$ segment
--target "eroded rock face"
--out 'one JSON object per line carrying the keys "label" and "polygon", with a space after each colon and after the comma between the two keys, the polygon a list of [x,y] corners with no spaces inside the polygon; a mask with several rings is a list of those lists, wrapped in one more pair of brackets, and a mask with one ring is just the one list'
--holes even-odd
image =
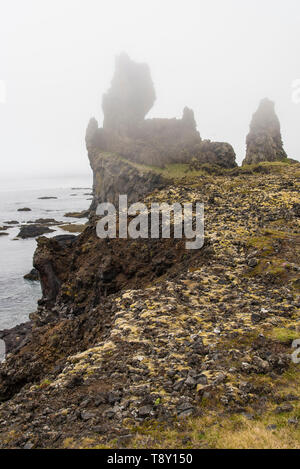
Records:
{"label": "eroded rock face", "polygon": [[280,123],[274,109],[275,103],[265,97],[261,102],[257,111],[253,116],[250,126],[250,131],[246,139],[247,147],[246,157],[243,162],[243,165],[248,164],[254,164],[265,161],[277,161],[284,160],[287,156],[284,150],[281,136]]}
{"label": "eroded rock face", "polygon": [[103,128],[99,128],[96,119],[91,119],[86,132],[86,142],[89,153],[114,153],[136,163],[151,165],[162,167],[166,164],[179,163],[188,163],[193,157],[209,163],[212,155],[212,162],[225,167],[236,167],[234,151],[227,159],[224,165],[224,155],[219,154],[212,141],[209,151],[202,152],[201,138],[197,128],[193,110],[185,106],[181,119],[173,118],[174,119],[159,118],[145,119],[146,114],[151,110],[155,100],[155,92],[148,65],[133,62],[125,53],[116,59],[116,68],[110,89],[103,97],[103,107],[104,119]]}
{"label": "eroded rock face", "polygon": [[102,202],[112,202],[117,208],[119,201],[119,194],[126,194],[128,198],[128,203],[130,204],[142,199],[147,194],[156,189],[162,188],[166,183],[163,177],[156,173],[149,171],[143,171],[131,165],[125,160],[123,160],[114,155],[102,155],[90,153],[90,162],[93,170],[94,180],[94,196],[91,208],[91,213],[95,210],[98,204]]}
{"label": "eroded rock face", "polygon": [[41,236],[37,241],[38,247],[34,255],[33,263],[39,274],[42,288],[43,298],[40,303],[50,305],[54,303],[60,288],[61,284],[66,278],[70,260],[68,257],[72,252],[73,246],[76,236],[72,235],[60,235],[50,239]]}
{"label": "eroded rock face", "polygon": [[86,143],[88,154],[94,177],[94,184],[93,188],[94,196],[92,208],[96,207],[95,203],[118,200],[119,194],[128,194],[130,202],[136,201],[147,193],[157,188],[160,183],[157,173],[151,176],[149,170],[144,174],[128,164],[126,169],[123,163],[118,163],[122,168],[122,172],[118,169],[113,158],[121,158],[131,163],[162,168],[169,164],[188,164],[194,159],[200,164],[211,164],[226,168],[233,168],[237,166],[235,159],[235,153],[230,143],[203,141],[197,128],[193,110],[187,107],[184,108],[182,118],[160,118],[144,119],[155,102],[155,93],[148,65],[133,62],[125,53],[116,59],[116,67],[110,90],[103,97],[103,105],[104,119],[103,128],[99,128],[98,121],[94,117],[89,122],[86,133]]}

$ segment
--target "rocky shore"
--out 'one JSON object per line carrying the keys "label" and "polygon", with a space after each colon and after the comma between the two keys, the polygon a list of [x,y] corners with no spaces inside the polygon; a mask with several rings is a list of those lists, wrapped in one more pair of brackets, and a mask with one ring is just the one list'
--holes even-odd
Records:
{"label": "rocky shore", "polygon": [[[179,447],[212,447],[210,425],[218,427],[222,419],[230,425],[238,417],[241,431],[255,425],[274,437],[286,428],[296,446],[299,414],[299,366],[291,362],[292,340],[300,337],[299,309],[300,247],[299,220],[299,164],[270,163],[239,169],[234,174],[206,175],[191,172],[144,197],[143,201],[188,202],[198,200],[205,203],[206,231],[205,246],[199,251],[185,251],[183,240],[101,240],[97,238],[93,219],[81,235],[58,239],[40,238],[34,260],[42,282],[43,296],[38,309],[28,324],[1,335],[7,344],[9,353],[0,370],[0,447],[36,448],[140,446],[145,447],[165,447],[171,442]],[[203,437],[195,438],[195,425],[202,429]]]}
{"label": "rocky shore", "polygon": [[[148,66],[134,63],[123,54],[117,61],[112,86],[103,99],[104,123],[101,129],[93,118],[86,132],[87,151],[94,177],[92,202],[89,212],[67,213],[66,217],[89,218],[87,225],[62,226],[72,234],[38,238],[31,276],[41,281],[42,297],[28,322],[0,333],[6,344],[6,361],[0,365],[0,448],[300,448],[300,366],[294,341],[300,338],[300,202],[300,163],[287,158],[283,148],[279,123],[272,103],[264,101],[253,118],[247,141],[247,155],[243,166],[238,168],[231,144],[202,140],[197,130],[193,112],[185,107],[182,119],[144,119],[154,102],[155,94]],[[96,234],[97,206],[101,201],[118,204],[119,194],[127,194],[128,202],[180,204],[202,202],[205,208],[205,239],[202,249],[186,250],[185,238],[101,239]],[[47,219],[21,226],[20,236],[36,236],[50,231],[55,221]],[[137,82],[139,95],[135,97],[132,88]]]}

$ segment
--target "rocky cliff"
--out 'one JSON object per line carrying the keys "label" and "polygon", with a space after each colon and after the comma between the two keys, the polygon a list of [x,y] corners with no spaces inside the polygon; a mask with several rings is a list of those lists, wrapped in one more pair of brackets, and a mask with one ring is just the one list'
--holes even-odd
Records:
{"label": "rocky cliff", "polygon": [[[159,118],[145,119],[146,115],[153,106],[155,99],[155,92],[148,65],[135,63],[125,54],[121,54],[116,60],[115,73],[109,90],[103,97],[102,105],[104,117],[103,128],[100,128],[95,118],[90,119],[86,134],[86,143],[90,160],[94,173],[94,188],[98,201],[104,196],[114,200],[113,187],[122,190],[123,178],[118,179],[113,161],[109,163],[107,155],[116,155],[132,163],[163,168],[168,164],[188,163],[194,158],[200,163],[212,163],[229,169],[236,166],[234,150],[230,144],[205,141],[203,142],[197,129],[193,111],[186,107],[183,111],[182,119],[163,119]],[[152,178],[146,183],[145,191],[141,187],[146,181],[143,175],[141,179],[138,174],[133,175],[131,169],[131,181],[139,185],[138,196],[148,191]],[[110,184],[107,177],[108,173],[112,175],[111,187],[101,187],[100,181]],[[153,188],[157,187],[158,177],[155,177]],[[130,190],[128,180],[124,181],[126,189]]]}
{"label": "rocky cliff", "polygon": [[287,156],[283,148],[279,119],[275,113],[274,104],[275,103],[266,98],[261,101],[258,109],[253,116],[250,126],[250,131],[246,140],[247,147],[246,154],[243,164],[253,164],[265,161],[280,161],[285,160]]}
{"label": "rocky cliff", "polygon": [[9,346],[6,362],[0,366],[0,444],[2,448],[171,447],[187,448],[248,447],[297,447],[299,443],[297,424],[300,408],[299,365],[293,364],[291,358],[293,339],[299,338],[299,266],[300,260],[299,215],[299,165],[280,164],[254,166],[209,174],[185,173],[142,199],[147,204],[156,201],[185,203],[197,200],[205,203],[205,246],[197,252],[187,251],[183,240],[101,240],[97,238],[93,218],[84,232],[77,237],[50,239],[40,238],[34,260],[42,281],[43,297],[36,313],[32,314],[30,323],[2,335]]}
{"label": "rocky cliff", "polygon": [[[104,127],[100,130],[95,119],[90,120],[86,136],[89,157],[94,175],[94,197],[89,222],[81,234],[38,239],[33,263],[39,274],[43,294],[36,311],[30,315],[30,321],[11,330],[0,332],[7,349],[6,362],[0,365],[0,448],[145,448],[299,448],[300,385],[299,366],[291,360],[293,339],[300,339],[300,247],[299,216],[300,164],[287,161],[236,167],[234,153],[228,144],[202,140],[197,130],[193,112],[185,108],[182,119],[144,119],[156,98],[148,66],[132,63],[126,55],[118,59],[112,86],[102,101],[105,114]],[[95,208],[99,202],[112,202],[117,205],[119,194],[127,194],[129,203],[140,200],[148,207],[155,202],[173,204],[202,202],[205,206],[205,243],[200,250],[186,250],[185,238],[101,239],[97,237]],[[262,143],[267,155],[274,150],[277,156],[281,155],[278,128],[273,116],[270,123],[263,113],[254,119],[252,136],[264,129]],[[249,137],[249,150],[255,139]]]}
{"label": "rocky cliff", "polygon": [[166,179],[163,175],[148,168],[133,164],[124,158],[120,158],[119,155],[89,150],[89,158],[93,173],[93,191],[94,195],[91,210],[94,211],[100,202],[110,202],[117,206],[119,201],[119,195],[126,194],[128,198],[128,202],[131,203],[141,200],[147,194],[158,188],[162,188],[166,183]]}

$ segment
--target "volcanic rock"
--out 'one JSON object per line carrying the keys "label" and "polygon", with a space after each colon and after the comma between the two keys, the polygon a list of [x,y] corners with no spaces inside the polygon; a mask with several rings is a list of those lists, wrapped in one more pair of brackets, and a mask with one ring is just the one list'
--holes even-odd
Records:
{"label": "volcanic rock", "polygon": [[155,92],[148,65],[140,63],[136,63],[129,58],[127,54],[123,53],[116,58],[115,71],[110,90],[103,96],[102,104],[104,116],[103,128],[121,135],[126,135],[144,119],[145,115],[149,112],[153,105],[155,100]]}
{"label": "volcanic rock", "polygon": [[254,164],[266,161],[278,161],[285,160],[287,156],[284,150],[281,136],[280,123],[274,109],[275,103],[266,98],[261,101],[258,109],[253,116],[250,126],[250,131],[247,137],[246,142],[247,146],[246,157],[243,162],[243,165],[248,164]]}
{"label": "volcanic rock", "polygon": [[24,275],[24,279],[32,281],[39,281],[39,274],[38,272],[34,267],[28,274]]}
{"label": "volcanic rock", "polygon": [[31,225],[23,225],[20,230],[18,237],[23,239],[27,238],[31,238],[40,236],[44,234],[53,232],[56,230],[52,230],[46,226],[38,225],[29,224]]}

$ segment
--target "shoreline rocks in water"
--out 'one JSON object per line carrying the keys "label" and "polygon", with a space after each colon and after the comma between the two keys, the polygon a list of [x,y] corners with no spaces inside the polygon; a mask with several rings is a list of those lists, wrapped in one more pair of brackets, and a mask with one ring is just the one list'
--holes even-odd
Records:
{"label": "shoreline rocks in water", "polygon": [[58,197],[50,196],[45,196],[43,197],[39,197],[38,200],[51,200],[58,199]]}
{"label": "shoreline rocks in water", "polygon": [[25,207],[26,208],[22,208],[18,209],[18,212],[27,212],[32,211],[32,209]]}
{"label": "shoreline rocks in water", "polygon": [[9,234],[5,232],[0,232],[0,236],[8,236]]}
{"label": "shoreline rocks in water", "polygon": [[60,227],[60,228],[65,231],[72,233],[82,233],[86,227],[86,225],[76,224],[67,224]]}
{"label": "shoreline rocks in water", "polygon": [[41,280],[39,278],[39,274],[37,270],[38,269],[33,268],[28,274],[24,275],[24,277],[22,277],[26,280],[33,281],[37,281]]}
{"label": "shoreline rocks in water", "polygon": [[8,225],[17,225],[21,224],[17,221],[13,220],[11,221],[5,221],[4,223]]}
{"label": "shoreline rocks in water", "polygon": [[66,223],[62,221],[58,221],[52,218],[39,218],[39,219],[32,221],[28,221],[27,224],[31,224],[53,226],[57,226]]}
{"label": "shoreline rocks in water", "polygon": [[50,233],[56,231],[51,229],[46,226],[40,225],[22,225],[19,233],[17,237],[20,238],[24,239],[29,238],[34,238],[40,236],[44,234]]}
{"label": "shoreline rocks in water", "polygon": [[90,213],[90,211],[89,210],[85,210],[81,212],[69,212],[64,215],[65,217],[70,218],[88,218]]}

